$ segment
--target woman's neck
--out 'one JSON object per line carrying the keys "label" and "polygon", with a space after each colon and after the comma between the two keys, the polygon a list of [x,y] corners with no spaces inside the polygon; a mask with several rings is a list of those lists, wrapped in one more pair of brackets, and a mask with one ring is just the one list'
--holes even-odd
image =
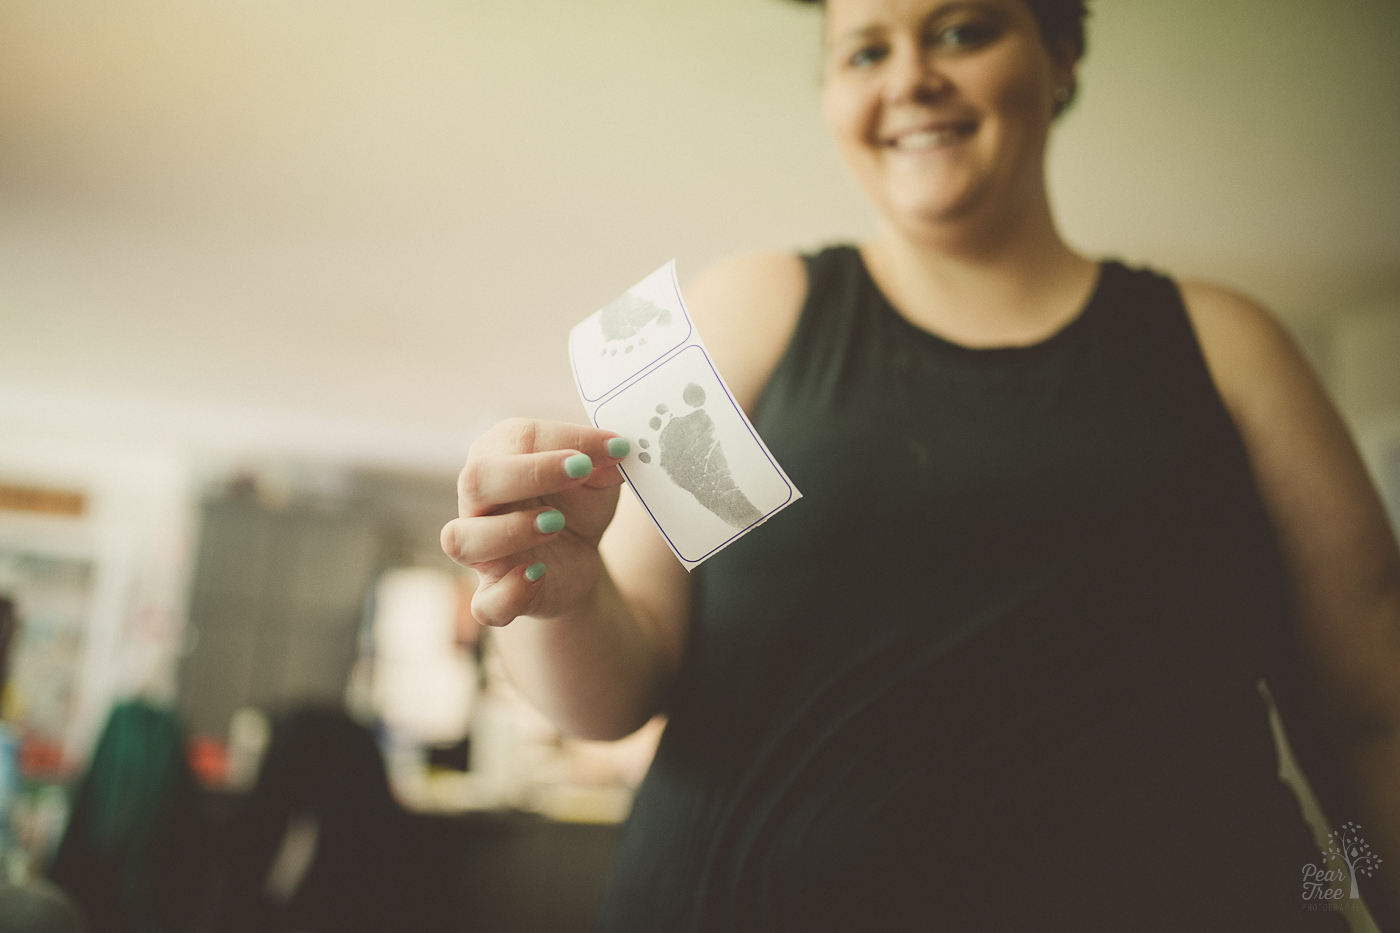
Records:
{"label": "woman's neck", "polygon": [[1042,190],[1039,197],[1020,202],[1028,208],[1016,217],[970,219],[911,232],[888,223],[861,251],[872,276],[896,309],[914,324],[957,343],[972,346],[1024,345],[1039,342],[1072,320],[1087,301],[1097,280],[1097,264],[1074,252],[1059,236]]}

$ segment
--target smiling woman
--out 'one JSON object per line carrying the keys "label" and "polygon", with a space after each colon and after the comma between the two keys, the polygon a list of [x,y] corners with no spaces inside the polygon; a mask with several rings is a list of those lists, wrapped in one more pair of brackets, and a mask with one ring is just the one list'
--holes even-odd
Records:
{"label": "smiling woman", "polygon": [[[540,422],[507,423],[476,443],[462,475],[461,516],[443,532],[449,551],[481,572],[473,613],[496,626],[518,684],[561,728],[600,739],[625,735],[660,710],[669,721],[624,833],[603,920],[605,931],[788,930],[1339,930],[1336,914],[1302,910],[1298,872],[1319,859],[1294,799],[1282,783],[1261,686],[1276,699],[1298,754],[1332,818],[1364,824],[1375,849],[1400,856],[1400,552],[1346,431],[1306,364],[1266,310],[1234,292],[1078,254],[1060,236],[1045,187],[1045,150],[1055,117],[1072,97],[1083,44],[1083,4],[993,0],[827,0],[824,111],[842,156],[880,218],[873,238],[804,255],[756,254],[720,263],[687,291],[688,304],[732,390],[805,499],[687,575],[673,560],[606,454],[608,432]],[[567,515],[566,532],[502,535],[499,528],[553,507]],[[1371,889],[1378,913],[1400,909],[1400,885]],[[564,473],[580,452],[595,466],[587,477]]]}

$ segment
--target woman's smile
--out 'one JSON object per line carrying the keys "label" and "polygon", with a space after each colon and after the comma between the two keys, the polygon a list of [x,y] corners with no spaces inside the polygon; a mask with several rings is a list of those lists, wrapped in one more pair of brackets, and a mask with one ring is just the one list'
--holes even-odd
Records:
{"label": "woman's smile", "polygon": [[882,135],[878,141],[881,146],[901,152],[923,152],[947,147],[970,137],[977,131],[977,121],[943,122],[920,125]]}

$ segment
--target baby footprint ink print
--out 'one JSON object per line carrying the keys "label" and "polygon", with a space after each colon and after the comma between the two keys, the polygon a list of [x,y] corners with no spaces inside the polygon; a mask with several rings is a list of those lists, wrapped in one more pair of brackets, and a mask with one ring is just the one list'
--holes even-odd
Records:
{"label": "baby footprint ink print", "polygon": [[[599,322],[605,342],[610,345],[603,348],[601,352],[603,356],[616,356],[618,352],[617,344],[636,336],[650,323],[655,322],[657,327],[668,327],[672,321],[670,311],[628,291],[600,310]],[[623,354],[631,353],[635,347],[646,344],[646,337],[640,337],[635,341],[623,345]]]}
{"label": "baby footprint ink print", "polygon": [[[649,423],[651,430],[660,432],[656,444],[660,467],[676,484],[690,493],[708,510],[733,527],[743,529],[759,520],[763,515],[736,485],[731,475],[721,444],[714,436],[714,421],[701,407],[707,398],[702,387],[693,382],[686,385],[682,393],[683,403],[695,410],[683,415],[672,415],[665,404],[659,404]],[[641,451],[637,457],[644,464],[652,463],[651,440],[642,437],[638,442]]]}
{"label": "baby footprint ink print", "polygon": [[690,571],[802,497],[728,391],[684,305],[673,260],[643,279],[626,292],[580,321],[569,333],[569,363],[589,420],[596,428],[626,437],[633,445],[621,464],[621,474],[677,559]]}

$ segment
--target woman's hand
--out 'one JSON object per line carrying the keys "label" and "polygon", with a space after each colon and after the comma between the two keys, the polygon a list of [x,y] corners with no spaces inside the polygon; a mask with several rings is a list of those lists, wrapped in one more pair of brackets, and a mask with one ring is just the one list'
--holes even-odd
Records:
{"label": "woman's hand", "polygon": [[459,517],[442,528],[442,549],[457,562],[476,571],[480,580],[471,604],[472,615],[482,624],[504,626],[521,614],[550,619],[576,610],[593,590],[603,566],[596,546],[613,517],[623,479],[617,465],[629,452],[629,443],[612,432],[579,425],[522,419],[499,422],[473,444],[458,481]]}

